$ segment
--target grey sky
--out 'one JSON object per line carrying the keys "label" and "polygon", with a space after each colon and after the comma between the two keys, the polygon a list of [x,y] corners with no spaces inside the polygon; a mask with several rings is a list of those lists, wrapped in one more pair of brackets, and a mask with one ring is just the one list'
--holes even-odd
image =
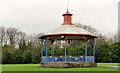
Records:
{"label": "grey sky", "polygon": [[95,28],[99,30],[102,33],[107,35],[108,34],[114,34],[117,32],[118,28],[118,1],[120,0],[1,0],[0,3],[0,25],[2,25],[6,27],[14,27],[29,34],[30,33],[37,33],[46,32],[57,27],[59,27],[59,25],[63,23],[63,18],[62,13],[63,15],[66,11],[67,5],[68,3],[69,12],[73,14],[73,23],[80,23],[90,25]]}

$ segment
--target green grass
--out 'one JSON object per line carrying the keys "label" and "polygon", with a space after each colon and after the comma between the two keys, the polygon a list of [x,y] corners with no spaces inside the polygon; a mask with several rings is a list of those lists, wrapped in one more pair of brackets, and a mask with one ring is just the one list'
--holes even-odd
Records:
{"label": "green grass", "polygon": [[[40,68],[39,64],[5,64],[3,65],[2,66],[2,71],[118,71],[118,68],[106,67],[98,66],[98,67],[84,68]],[[102,65],[100,63],[97,64]],[[112,63],[112,65],[113,65],[113,64]],[[115,64],[114,63],[114,65],[115,65]]]}
{"label": "green grass", "polygon": [[116,66],[120,66],[120,64],[116,63],[97,63],[97,65],[107,65]]}

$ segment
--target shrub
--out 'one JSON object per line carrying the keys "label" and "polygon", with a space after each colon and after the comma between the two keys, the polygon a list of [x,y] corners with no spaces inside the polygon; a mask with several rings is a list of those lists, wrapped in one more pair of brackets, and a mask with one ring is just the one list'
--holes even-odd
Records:
{"label": "shrub", "polygon": [[35,63],[39,63],[41,60],[40,54],[33,54],[31,57],[31,58],[32,61],[30,62]]}
{"label": "shrub", "polygon": [[31,63],[31,52],[29,51],[24,51],[22,55],[22,63]]}
{"label": "shrub", "polygon": [[10,53],[6,52],[3,56],[2,59],[2,63],[5,64],[9,64],[10,62]]}
{"label": "shrub", "polygon": [[22,63],[22,57],[23,51],[21,50],[17,50],[13,52],[11,52],[10,57],[10,63],[11,63],[14,64],[12,63],[18,64]]}

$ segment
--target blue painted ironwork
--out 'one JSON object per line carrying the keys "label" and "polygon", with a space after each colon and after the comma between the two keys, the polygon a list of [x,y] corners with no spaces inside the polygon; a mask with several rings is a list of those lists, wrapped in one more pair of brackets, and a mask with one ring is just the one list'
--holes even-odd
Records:
{"label": "blue painted ironwork", "polygon": [[43,62],[43,57],[42,59],[43,53],[43,40],[41,43],[41,62]]}
{"label": "blue painted ironwork", "polygon": [[[45,56],[41,57],[43,58],[43,62],[46,62],[46,58],[47,59],[47,62],[82,62],[86,62],[86,56],[68,56],[66,57],[66,61],[65,60],[65,56],[53,56],[55,57],[51,56],[48,56],[47,58]],[[87,56],[87,62],[94,62],[94,57],[92,56]]]}
{"label": "blue painted ironwork", "polygon": [[85,55],[86,59],[85,62],[87,62],[87,40],[85,40]]}
{"label": "blue painted ironwork", "polygon": [[95,63],[95,42],[93,42],[93,59]]}
{"label": "blue painted ironwork", "polygon": [[66,38],[65,40],[65,63],[66,61]]}
{"label": "blue painted ironwork", "polygon": [[66,54],[66,41],[67,41],[65,38],[65,56],[53,56],[53,44],[51,47],[51,56],[47,56],[47,47],[48,49],[47,44],[47,39],[46,42],[46,56],[43,56],[43,42],[41,42],[41,48],[42,52],[41,50],[41,56],[42,62],[95,62],[95,43],[93,43],[93,56],[87,56],[87,40],[85,40],[85,56],[70,56],[70,44],[69,45],[69,54],[67,57]]}
{"label": "blue painted ironwork", "polygon": [[47,39],[46,41],[46,63],[47,61]]}

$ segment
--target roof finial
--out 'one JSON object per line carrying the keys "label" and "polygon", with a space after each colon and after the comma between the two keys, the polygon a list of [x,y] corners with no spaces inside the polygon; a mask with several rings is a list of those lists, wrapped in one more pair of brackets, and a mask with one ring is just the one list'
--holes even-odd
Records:
{"label": "roof finial", "polygon": [[67,5],[67,12],[68,10],[68,3]]}

